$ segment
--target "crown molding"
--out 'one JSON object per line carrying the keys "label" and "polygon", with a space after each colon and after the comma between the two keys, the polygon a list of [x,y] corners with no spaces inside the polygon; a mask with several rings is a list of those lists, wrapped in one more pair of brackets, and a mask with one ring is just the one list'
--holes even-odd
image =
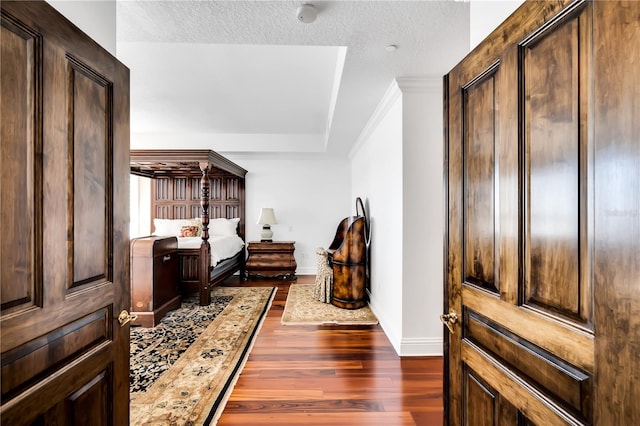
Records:
{"label": "crown molding", "polygon": [[398,77],[396,79],[399,89],[404,93],[436,93],[441,94],[443,85],[441,78],[429,77]]}
{"label": "crown molding", "polygon": [[371,135],[396,101],[401,95],[401,91],[399,90],[397,82],[394,80],[390,85],[376,108],[351,149],[347,158],[352,159],[360,149],[365,142]]}

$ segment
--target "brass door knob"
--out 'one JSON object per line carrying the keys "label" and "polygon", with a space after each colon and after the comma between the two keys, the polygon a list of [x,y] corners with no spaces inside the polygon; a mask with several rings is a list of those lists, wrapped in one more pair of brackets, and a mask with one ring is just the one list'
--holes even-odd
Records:
{"label": "brass door knob", "polygon": [[128,323],[131,322],[135,321],[137,319],[137,315],[130,315],[128,311],[126,310],[122,310],[118,317],[118,320],[121,326],[123,326]]}
{"label": "brass door knob", "polygon": [[456,312],[452,309],[448,314],[444,314],[440,315],[440,319],[444,325],[448,328],[451,334],[455,334],[455,325],[458,320],[458,316]]}

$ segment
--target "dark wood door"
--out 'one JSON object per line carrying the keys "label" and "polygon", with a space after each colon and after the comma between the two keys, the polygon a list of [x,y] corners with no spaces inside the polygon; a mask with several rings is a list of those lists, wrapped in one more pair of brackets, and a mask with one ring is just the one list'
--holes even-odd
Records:
{"label": "dark wood door", "polygon": [[1,275],[1,313],[2,399],[0,410],[2,424],[123,425],[128,423],[129,324],[120,325],[119,313],[129,308],[128,245],[129,71],[125,67],[44,2],[1,2],[1,146],[0,153],[1,218],[0,249]]}
{"label": "dark wood door", "polygon": [[640,391],[637,384],[640,367],[640,85],[640,3],[636,2],[528,1],[445,77],[445,141],[448,225],[446,230],[445,309],[442,319],[452,330],[445,332],[445,423],[453,425],[621,425],[640,424]]}

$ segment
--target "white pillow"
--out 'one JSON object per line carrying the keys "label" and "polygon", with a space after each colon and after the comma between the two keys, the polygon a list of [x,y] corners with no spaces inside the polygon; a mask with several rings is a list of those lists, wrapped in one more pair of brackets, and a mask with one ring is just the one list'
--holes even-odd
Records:
{"label": "white pillow", "polygon": [[153,235],[160,236],[180,236],[182,226],[187,226],[189,219],[162,219],[154,218],[154,231]]}
{"label": "white pillow", "polygon": [[220,236],[237,235],[237,226],[241,218],[231,218],[233,219],[220,218],[210,219],[209,228],[209,233],[213,236]]}

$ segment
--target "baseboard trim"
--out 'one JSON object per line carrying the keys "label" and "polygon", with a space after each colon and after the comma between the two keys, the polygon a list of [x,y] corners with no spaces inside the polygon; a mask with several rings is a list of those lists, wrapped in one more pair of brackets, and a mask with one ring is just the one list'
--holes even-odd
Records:
{"label": "baseboard trim", "polygon": [[425,337],[423,338],[401,338],[399,356],[443,356],[443,342],[442,338],[436,337]]}

